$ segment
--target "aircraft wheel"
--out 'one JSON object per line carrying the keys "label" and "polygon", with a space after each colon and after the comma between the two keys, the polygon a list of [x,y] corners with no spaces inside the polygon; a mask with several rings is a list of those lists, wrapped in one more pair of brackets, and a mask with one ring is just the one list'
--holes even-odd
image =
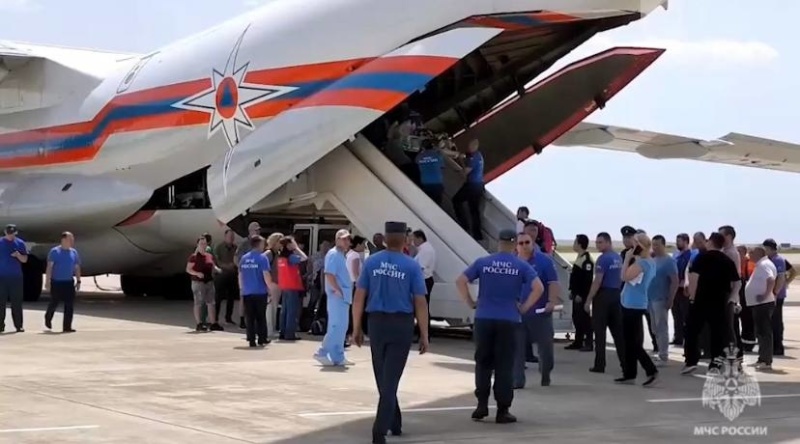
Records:
{"label": "aircraft wheel", "polygon": [[40,299],[43,289],[43,284],[45,268],[44,262],[35,256],[29,254],[27,263],[22,264],[23,276],[23,300],[26,302],[36,302]]}
{"label": "aircraft wheel", "polygon": [[120,279],[120,283],[123,294],[127,297],[143,297],[146,292],[146,284],[145,280],[148,279],[143,277],[128,275],[121,275]]}
{"label": "aircraft wheel", "polygon": [[190,300],[194,298],[191,289],[191,281],[188,275],[184,273],[154,280],[159,288],[158,293],[167,300]]}

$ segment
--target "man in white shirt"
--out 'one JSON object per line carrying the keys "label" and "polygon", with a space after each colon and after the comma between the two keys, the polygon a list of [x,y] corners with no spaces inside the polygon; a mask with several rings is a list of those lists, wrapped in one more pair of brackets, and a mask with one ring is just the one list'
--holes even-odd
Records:
{"label": "man in white shirt", "polygon": [[773,358],[773,346],[772,315],[775,309],[775,301],[774,290],[778,273],[776,267],[768,257],[765,248],[758,245],[751,250],[750,257],[755,263],[755,267],[745,287],[745,297],[747,306],[751,307],[757,340],[759,357],[756,366],[756,370],[770,370]]}
{"label": "man in white shirt", "polygon": [[[432,245],[428,242],[425,233],[421,230],[417,230],[413,232],[413,242],[416,247],[416,251],[415,259],[422,269],[427,291],[426,296],[426,301],[428,305],[428,331],[430,337],[430,297],[434,282],[434,274],[436,262],[436,255],[435,250]],[[416,336],[420,335],[418,327],[416,330]]]}

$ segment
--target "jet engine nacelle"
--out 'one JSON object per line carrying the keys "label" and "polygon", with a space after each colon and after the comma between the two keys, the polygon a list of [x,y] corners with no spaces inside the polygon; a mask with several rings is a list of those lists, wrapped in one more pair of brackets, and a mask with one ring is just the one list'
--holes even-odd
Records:
{"label": "jet engine nacelle", "polygon": [[74,175],[30,175],[6,176],[0,186],[0,222],[17,224],[28,241],[57,239],[59,233],[63,231],[79,232],[107,228],[115,225],[137,211],[148,201],[152,194],[152,189],[109,178]]}

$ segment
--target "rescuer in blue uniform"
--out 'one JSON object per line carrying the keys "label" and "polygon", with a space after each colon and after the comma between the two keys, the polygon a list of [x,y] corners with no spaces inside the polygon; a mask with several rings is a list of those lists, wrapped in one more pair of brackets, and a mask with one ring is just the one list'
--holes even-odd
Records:
{"label": "rescuer in blue uniform", "polygon": [[415,314],[420,331],[420,355],[428,351],[428,311],[425,297],[427,292],[422,271],[414,259],[403,253],[407,227],[404,222],[386,222],[385,227],[387,249],[371,255],[365,262],[359,279],[352,308],[354,324],[353,334],[356,345],[360,347],[363,343],[362,315],[366,307],[373,370],[379,394],[379,400],[372,432],[374,444],[384,444],[389,431],[396,436],[402,434],[402,420],[397,395],[398,386],[404,370],[414,335],[414,324]]}
{"label": "rescuer in blue uniform", "polygon": [[[471,308],[476,309],[473,334],[476,342],[475,392],[478,402],[477,408],[472,414],[472,420],[481,420],[488,416],[488,402],[491,389],[492,374],[494,374],[494,395],[497,405],[496,422],[502,424],[516,422],[516,418],[509,412],[513,399],[513,371],[517,331],[520,327],[522,313],[527,313],[543,294],[543,285],[533,267],[515,255],[516,231],[507,229],[499,233],[498,252],[478,259],[457,279],[457,286],[462,298]],[[477,304],[470,294],[468,283],[480,279]],[[520,294],[523,288],[529,288],[529,293],[524,303],[520,304]]]}

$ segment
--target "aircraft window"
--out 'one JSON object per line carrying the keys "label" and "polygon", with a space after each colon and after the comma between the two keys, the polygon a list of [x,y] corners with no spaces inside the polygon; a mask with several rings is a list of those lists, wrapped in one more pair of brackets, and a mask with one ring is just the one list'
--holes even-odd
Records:
{"label": "aircraft window", "polygon": [[325,229],[320,229],[318,233],[318,243],[322,243],[323,241],[327,241],[334,245],[335,235],[338,229],[332,228],[327,228]]}
{"label": "aircraft window", "polygon": [[296,241],[301,248],[305,253],[309,254],[309,247],[311,236],[311,229],[299,229],[294,231],[293,235]]}
{"label": "aircraft window", "polygon": [[72,183],[68,183],[66,184],[65,184],[61,191],[64,192],[68,191],[72,186]]}

